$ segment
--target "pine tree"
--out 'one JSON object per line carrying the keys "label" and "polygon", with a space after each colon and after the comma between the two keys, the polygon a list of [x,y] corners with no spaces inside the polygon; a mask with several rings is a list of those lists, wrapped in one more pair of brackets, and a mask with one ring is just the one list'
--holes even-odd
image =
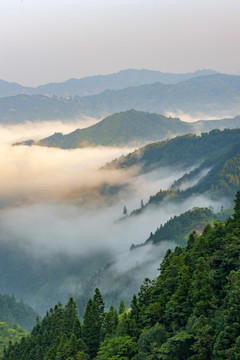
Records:
{"label": "pine tree", "polygon": [[119,315],[123,313],[125,309],[125,305],[123,300],[121,300],[119,306],[118,315],[119,313]]}
{"label": "pine tree", "polygon": [[103,321],[104,317],[104,303],[100,292],[97,287],[92,301],[91,298],[88,302],[84,316],[83,329],[83,339],[86,344],[89,348],[89,354],[91,358],[95,357],[99,348],[100,342],[100,334]]}
{"label": "pine tree", "polygon": [[113,336],[113,335],[116,331],[118,323],[118,319],[117,310],[112,306],[110,306],[109,311],[105,314],[101,329],[101,339],[104,340],[106,336]]}
{"label": "pine tree", "polygon": [[236,195],[235,202],[234,210],[234,214],[233,216],[235,221],[236,221],[240,222],[240,191],[238,191]]}

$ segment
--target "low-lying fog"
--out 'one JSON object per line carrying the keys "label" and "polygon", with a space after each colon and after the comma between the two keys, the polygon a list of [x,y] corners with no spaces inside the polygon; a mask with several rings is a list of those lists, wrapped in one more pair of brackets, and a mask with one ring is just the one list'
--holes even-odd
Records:
{"label": "low-lying fog", "polygon": [[[167,221],[172,216],[177,215],[195,206],[208,206],[214,204],[204,197],[193,198],[184,202],[181,206],[166,203],[158,209],[146,211],[143,215],[132,217],[127,221],[116,221],[122,217],[124,204],[129,212],[140,207],[141,200],[146,201],[161,188],[166,189],[184,173],[182,172],[164,168],[145,175],[136,176],[138,169],[128,170],[104,170],[100,169],[104,164],[123,154],[127,154],[134,149],[105,148],[101,147],[67,150],[52,148],[17,146],[11,146],[14,142],[27,139],[46,136],[55,131],[68,132],[87,124],[85,119],[82,123],[64,124],[57,122],[33,124],[29,123],[15,126],[1,126],[0,164],[1,168],[0,209],[0,238],[2,242],[11,242],[17,244],[33,258],[46,262],[51,261],[59,255],[78,256],[86,258],[90,254],[107,251],[115,261],[115,271],[125,271],[143,262],[152,261],[152,265],[146,268],[148,273],[140,274],[141,278],[157,275],[157,267],[169,244],[164,244],[161,257],[151,252],[149,246],[138,251],[129,253],[129,249],[132,243],[137,244],[145,242],[151,232],[155,232],[156,228]],[[71,284],[71,291],[76,290],[79,286]]]}

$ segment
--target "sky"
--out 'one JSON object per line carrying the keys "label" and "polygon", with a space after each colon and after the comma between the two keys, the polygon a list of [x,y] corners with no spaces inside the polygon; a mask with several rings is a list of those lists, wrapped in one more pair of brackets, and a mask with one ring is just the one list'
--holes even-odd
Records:
{"label": "sky", "polygon": [[199,69],[210,69],[233,74],[240,74],[239,60],[240,56],[239,36],[240,32],[240,0],[96,0],[0,0],[0,79],[19,83],[26,86],[35,86],[51,82],[60,82],[72,78],[80,78],[92,75],[113,73],[122,69],[133,68],[139,69],[144,68],[165,72],[182,73],[190,72]]}

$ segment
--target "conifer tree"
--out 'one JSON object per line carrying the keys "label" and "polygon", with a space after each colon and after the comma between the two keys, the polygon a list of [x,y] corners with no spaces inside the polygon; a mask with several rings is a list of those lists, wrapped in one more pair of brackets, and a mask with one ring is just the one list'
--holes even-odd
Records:
{"label": "conifer tree", "polygon": [[123,313],[125,309],[125,305],[123,300],[121,300],[119,306],[118,315],[119,313],[119,315]]}
{"label": "conifer tree", "polygon": [[84,316],[83,329],[83,339],[86,344],[89,348],[89,354],[91,358],[95,357],[99,348],[100,342],[100,334],[103,321],[104,317],[104,303],[100,292],[97,287],[92,301],[91,298],[88,302]]}
{"label": "conifer tree", "polygon": [[234,214],[233,216],[235,221],[236,221],[240,222],[240,190],[239,190],[236,195],[235,202],[234,210]]}

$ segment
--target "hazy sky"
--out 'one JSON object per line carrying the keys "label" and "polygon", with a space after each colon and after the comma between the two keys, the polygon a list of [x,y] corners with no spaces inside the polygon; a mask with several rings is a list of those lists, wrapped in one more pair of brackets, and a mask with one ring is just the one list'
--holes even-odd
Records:
{"label": "hazy sky", "polygon": [[187,72],[205,68],[217,70],[223,72],[240,74],[240,67],[239,63],[240,55],[239,37],[240,31],[240,0],[234,0],[52,0],[0,0],[0,79],[19,82],[24,85],[32,86],[54,81],[63,81],[71,77],[79,78],[90,75],[111,73],[128,68],[146,68],[168,72]]}

